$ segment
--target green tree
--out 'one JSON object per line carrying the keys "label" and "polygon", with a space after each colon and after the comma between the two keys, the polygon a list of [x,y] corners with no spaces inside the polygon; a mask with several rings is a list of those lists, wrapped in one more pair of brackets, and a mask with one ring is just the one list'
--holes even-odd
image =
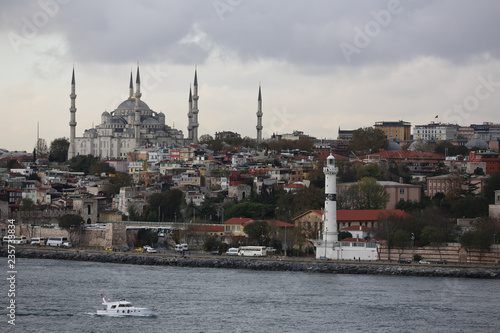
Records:
{"label": "green tree", "polygon": [[104,161],[94,160],[91,164],[91,165],[89,169],[89,174],[98,175],[103,173],[108,174],[115,174],[116,172],[115,168],[111,166],[111,165]]}
{"label": "green tree", "polygon": [[254,241],[256,245],[266,245],[266,240],[268,240],[271,229],[270,225],[267,222],[263,221],[256,221],[254,222],[249,224],[244,227],[244,231],[248,236],[248,238]]}
{"label": "green tree", "polygon": [[359,209],[363,210],[372,209],[384,209],[389,199],[389,195],[380,184],[379,186],[375,178],[364,177],[357,183],[352,185],[346,190],[339,194],[338,203],[341,209]]}
{"label": "green tree", "polygon": [[58,221],[59,227],[67,231],[69,235],[70,241],[73,242],[74,236],[78,233],[79,233],[84,222],[83,218],[79,215],[75,214],[65,214],[58,218]]}
{"label": "green tree", "polygon": [[445,233],[441,230],[435,226],[429,226],[431,225],[424,227],[420,235],[420,237],[422,241],[422,245],[426,245],[430,244],[437,245],[446,242],[447,238]]}
{"label": "green tree", "polygon": [[124,187],[129,187],[133,185],[134,183],[133,179],[131,175],[125,172],[118,172],[114,174],[114,177],[110,177],[110,179],[112,186],[111,190],[109,194],[111,196],[118,194],[119,194],[121,188]]}
{"label": "green tree", "polygon": [[73,157],[69,160],[69,167],[70,171],[77,172],[83,172],[88,175],[91,166],[95,160],[95,158],[91,155],[78,155]]}
{"label": "green tree", "polygon": [[338,235],[338,240],[340,241],[347,238],[352,238],[352,234],[350,232],[344,231],[340,231]]}
{"label": "green tree", "polygon": [[354,152],[364,154],[374,153],[379,151],[379,149],[386,149],[388,145],[388,140],[386,135],[381,129],[370,127],[365,128],[360,128],[353,131],[353,137],[349,144],[349,149]]}
{"label": "green tree", "polygon": [[69,140],[66,138],[57,138],[59,139],[54,139],[51,143],[49,151],[49,160],[53,162],[57,162],[61,163],[66,161],[68,157],[68,151],[70,144]]}
{"label": "green tree", "polygon": [[21,198],[20,209],[22,211],[34,211],[36,208],[36,206],[34,202],[29,198],[23,198],[22,200]]}
{"label": "green tree", "polygon": [[137,236],[137,238],[135,244],[138,247],[143,247],[144,245],[148,245],[152,246],[158,243],[158,237],[157,233],[151,230],[147,229],[139,229]]}
{"label": "green tree", "polygon": [[483,192],[486,199],[489,204],[493,204],[495,201],[495,190],[500,190],[500,172],[497,172],[490,174],[488,179],[485,182]]}
{"label": "green tree", "polygon": [[244,202],[236,204],[225,210],[225,218],[229,219],[233,217],[245,217],[255,219],[270,219],[274,218],[275,214],[275,209],[273,205],[267,204],[262,204],[244,201]]}

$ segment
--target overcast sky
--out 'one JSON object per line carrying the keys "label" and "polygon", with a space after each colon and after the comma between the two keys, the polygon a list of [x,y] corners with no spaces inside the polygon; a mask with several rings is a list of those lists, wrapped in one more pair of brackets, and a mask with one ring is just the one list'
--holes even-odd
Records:
{"label": "overcast sky", "polygon": [[198,70],[199,96],[199,135],[229,130],[255,138],[258,88],[262,82],[264,139],[275,133],[289,133],[297,129],[319,138],[336,138],[338,129],[354,129],[373,125],[376,121],[403,120],[416,125],[437,121],[466,125],[488,121],[499,123],[500,89],[500,1],[488,1],[387,1],[300,1],[228,0],[130,1],[64,0],[16,1],[0,0],[0,58],[3,65],[0,83],[1,116],[0,123],[0,149],[33,151],[39,122],[40,136],[49,143],[56,138],[69,137],[69,100],[71,72],[74,64],[76,76],[77,136],[100,122],[101,112],[114,110],[120,102],[127,98],[130,73],[140,63],[143,99],[152,110],[165,112],[168,125],[183,130],[186,137],[189,87],[193,80],[195,65]]}

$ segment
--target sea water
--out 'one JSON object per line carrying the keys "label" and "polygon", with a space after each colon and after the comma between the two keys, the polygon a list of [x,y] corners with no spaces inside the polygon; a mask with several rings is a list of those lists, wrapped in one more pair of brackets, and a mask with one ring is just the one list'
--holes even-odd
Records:
{"label": "sea water", "polygon": [[[16,265],[15,326],[8,324],[7,309],[8,303],[7,258],[0,258],[3,277],[0,282],[1,304],[0,332],[277,332],[500,332],[500,280],[392,276],[328,274],[300,272],[275,272],[209,268],[193,268],[102,263],[36,259],[17,259]],[[153,317],[128,317],[116,318],[96,316],[95,311],[102,306],[100,294],[105,294],[112,299],[125,299],[141,307],[157,307],[158,315]]]}

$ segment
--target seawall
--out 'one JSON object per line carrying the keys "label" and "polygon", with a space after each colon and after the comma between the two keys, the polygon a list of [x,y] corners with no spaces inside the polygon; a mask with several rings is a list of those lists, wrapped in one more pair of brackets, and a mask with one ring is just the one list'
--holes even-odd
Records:
{"label": "seawall", "polygon": [[[349,264],[326,261],[296,262],[292,260],[265,260],[240,258],[210,257],[205,258],[175,257],[170,257],[151,255],[134,255],[119,253],[91,253],[72,251],[16,250],[15,258],[22,258],[48,259],[130,264],[187,267],[223,268],[271,271],[288,271],[342,274],[363,274],[386,275],[415,276],[442,277],[480,278],[493,279],[500,279],[500,268],[481,268],[443,267],[428,266],[424,267],[410,265],[406,266],[398,265],[388,265],[373,263],[366,264],[362,263],[356,264]],[[0,256],[7,257],[7,249],[3,248],[0,251]]]}

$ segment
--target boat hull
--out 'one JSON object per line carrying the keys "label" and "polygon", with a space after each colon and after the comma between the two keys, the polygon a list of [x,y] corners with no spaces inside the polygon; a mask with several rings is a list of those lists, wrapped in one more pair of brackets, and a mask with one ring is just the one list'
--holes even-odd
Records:
{"label": "boat hull", "polygon": [[116,317],[133,316],[154,316],[156,315],[156,311],[152,309],[146,308],[130,308],[132,309],[122,310],[97,310],[97,315],[102,316]]}

